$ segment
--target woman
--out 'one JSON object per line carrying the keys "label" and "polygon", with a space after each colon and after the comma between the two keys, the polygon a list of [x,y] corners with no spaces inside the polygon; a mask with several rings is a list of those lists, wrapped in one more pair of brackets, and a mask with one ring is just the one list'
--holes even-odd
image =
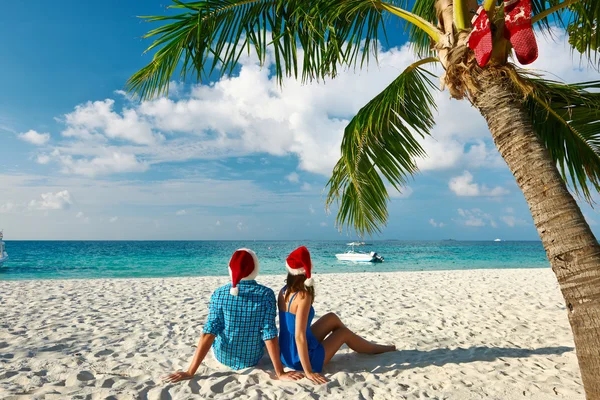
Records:
{"label": "woman", "polygon": [[313,282],[311,275],[312,265],[308,249],[302,246],[292,252],[287,259],[286,265],[288,270],[287,283],[279,294],[278,303],[280,322],[280,336],[281,360],[286,367],[297,370],[303,370],[307,378],[318,384],[327,383],[326,379],[320,374],[323,368],[343,344],[347,344],[351,349],[359,353],[378,354],[395,350],[395,346],[378,345],[365,340],[348,329],[334,313],[327,313],[311,326],[314,315],[314,309],[312,305],[315,296]]}

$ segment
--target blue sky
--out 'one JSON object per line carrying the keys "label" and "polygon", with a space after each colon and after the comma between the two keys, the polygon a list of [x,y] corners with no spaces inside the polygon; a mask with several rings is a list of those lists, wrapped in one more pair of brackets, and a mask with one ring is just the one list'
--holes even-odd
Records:
{"label": "blue sky", "polygon": [[[306,85],[287,79],[281,91],[265,69],[260,70],[252,56],[245,58],[237,76],[201,85],[174,83],[171,98],[139,104],[120,92],[127,78],[151,59],[141,54],[150,43],[139,38],[150,28],[134,16],[163,13],[168,1],[88,2],[62,0],[59,6],[46,2],[5,4],[0,19],[1,42],[0,89],[0,223],[8,239],[344,239],[355,235],[338,232],[334,225],[335,216],[325,213],[323,190],[339,152],[342,130],[354,113],[414,60],[396,23],[390,25],[391,45],[382,50],[380,67],[372,66],[366,71],[346,71],[332,82]],[[483,120],[466,102],[450,101],[446,92],[437,93],[439,111],[433,137],[422,142],[430,157],[419,161],[421,171],[401,194],[394,194],[390,207],[390,222],[379,239],[494,239],[537,240],[537,235],[521,192],[493,146]],[[573,82],[589,79],[597,74],[574,63],[559,31],[557,42],[540,42],[540,60],[532,66]],[[585,204],[582,209],[595,231],[598,215]]]}

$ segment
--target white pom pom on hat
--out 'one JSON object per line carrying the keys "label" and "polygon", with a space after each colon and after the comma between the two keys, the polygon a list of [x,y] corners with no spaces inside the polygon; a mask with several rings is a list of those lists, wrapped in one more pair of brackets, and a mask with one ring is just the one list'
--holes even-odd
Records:
{"label": "white pom pom on hat", "polygon": [[256,254],[250,249],[241,248],[235,251],[229,263],[229,271],[232,282],[232,286],[229,293],[233,296],[239,296],[239,289],[237,286],[241,280],[254,280],[258,274],[259,270],[259,263]]}
{"label": "white pom pom on hat", "polygon": [[308,249],[304,245],[295,250],[290,254],[286,260],[286,267],[289,273],[293,275],[305,275],[307,279],[305,280],[304,284],[306,287],[310,287],[314,286],[314,280],[311,275],[312,269],[312,263]]}

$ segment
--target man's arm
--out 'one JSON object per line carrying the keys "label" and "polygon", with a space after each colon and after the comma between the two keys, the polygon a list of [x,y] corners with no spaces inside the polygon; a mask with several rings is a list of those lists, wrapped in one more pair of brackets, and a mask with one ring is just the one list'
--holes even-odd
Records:
{"label": "man's arm", "polygon": [[203,333],[200,339],[193,360],[187,372],[177,372],[170,375],[165,379],[169,382],[175,382],[187,379],[191,379],[195,373],[211,347],[217,335],[223,331],[224,327],[224,321],[223,314],[218,297],[214,292],[210,300],[208,317],[206,323],[203,328]]}
{"label": "man's arm", "polygon": [[303,374],[295,371],[285,372],[280,358],[280,349],[277,336],[275,338],[265,341],[266,348],[275,370],[276,375],[279,380],[298,380],[303,378],[305,376]]}
{"label": "man's arm", "polygon": [[190,366],[188,370],[184,372],[177,372],[169,375],[166,379],[166,381],[174,383],[182,380],[191,379],[194,375],[199,367],[201,363],[210,349],[215,339],[215,335],[206,333],[201,336],[199,341],[198,346]]}

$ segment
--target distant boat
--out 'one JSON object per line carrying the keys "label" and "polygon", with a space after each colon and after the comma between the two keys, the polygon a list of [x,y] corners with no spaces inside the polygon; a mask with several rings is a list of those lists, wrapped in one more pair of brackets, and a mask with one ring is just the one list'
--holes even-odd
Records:
{"label": "distant boat", "polygon": [[355,251],[355,246],[367,245],[363,242],[352,242],[347,244],[348,246],[352,246],[352,249],[346,252],[347,253],[336,254],[336,258],[341,261],[364,262],[382,262],[384,261],[383,257],[379,256],[376,252],[372,252],[368,253]]}
{"label": "distant boat", "polygon": [[3,231],[0,230],[0,265],[2,265],[7,259],[8,261],[8,255],[6,251],[5,250],[5,245],[3,241]]}
{"label": "distant boat", "polygon": [[497,238],[493,241],[497,242],[501,242],[501,239]]}

